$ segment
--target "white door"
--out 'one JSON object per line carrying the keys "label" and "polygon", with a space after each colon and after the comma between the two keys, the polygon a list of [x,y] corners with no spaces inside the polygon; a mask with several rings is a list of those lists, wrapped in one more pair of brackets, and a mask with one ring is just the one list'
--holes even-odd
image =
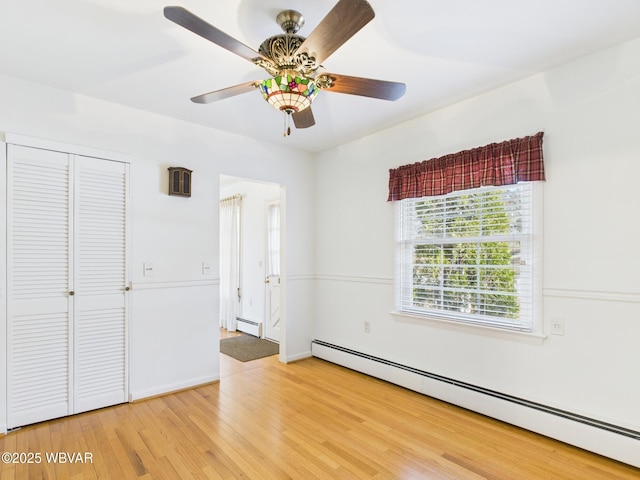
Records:
{"label": "white door", "polygon": [[8,305],[7,353],[8,357],[8,424],[10,428],[127,401],[126,335],[126,294],[129,279],[127,273],[125,213],[128,164],[27,147],[8,145]]}
{"label": "white door", "polygon": [[281,297],[280,284],[280,228],[281,224],[280,219],[280,206],[278,202],[267,204],[267,244],[266,248],[267,252],[267,273],[265,281],[266,285],[266,316],[265,337],[276,342],[280,340],[280,322],[281,318],[280,309],[280,301]]}
{"label": "white door", "polygon": [[69,155],[62,153],[8,145],[7,207],[8,239],[7,268],[8,272],[7,293],[8,428],[72,414],[70,386],[73,365],[69,348],[73,299],[69,294],[73,283],[69,268],[72,250],[70,213],[72,209],[69,180],[71,176]]}
{"label": "white door", "polygon": [[75,308],[74,313],[74,413],[125,402],[128,396],[127,387],[127,294],[129,282],[126,256],[127,232],[126,228],[127,164],[86,157],[77,157],[75,163],[76,188],[75,192],[74,295]]}

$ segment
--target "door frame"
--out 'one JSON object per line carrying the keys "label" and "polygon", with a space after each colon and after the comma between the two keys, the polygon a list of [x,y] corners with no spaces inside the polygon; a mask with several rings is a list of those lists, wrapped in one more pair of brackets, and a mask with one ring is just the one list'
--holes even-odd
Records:
{"label": "door frame", "polygon": [[[280,346],[279,361],[286,362],[286,303],[286,190],[285,186],[271,180],[263,180],[235,174],[221,173],[219,177],[218,185],[220,189],[224,188],[224,192],[219,189],[218,198],[222,198],[235,193],[243,193],[227,187],[235,182],[246,182],[250,184],[262,185],[268,184],[278,188],[277,200],[280,205],[280,272],[281,276],[280,291],[280,302],[281,318],[280,323],[281,327],[280,332]],[[264,287],[264,280],[266,276],[266,267],[262,267],[263,274],[255,279],[262,285],[261,290],[263,296],[267,290]],[[266,251],[265,240],[256,248],[260,248],[260,255],[263,257]],[[243,222],[244,232],[244,237],[248,234],[246,226],[246,216]],[[266,321],[265,314],[265,307],[260,314],[263,323]],[[262,223],[257,227],[263,231],[266,231],[266,223]],[[242,298],[247,298],[247,289],[245,284],[244,289],[245,294]],[[264,336],[265,325],[263,324],[262,332],[261,336]],[[267,212],[263,202],[260,208]],[[247,275],[244,275],[244,282],[247,283]],[[265,265],[265,257],[261,264]],[[247,199],[251,198],[248,194]],[[244,246],[246,249],[246,241]]]}

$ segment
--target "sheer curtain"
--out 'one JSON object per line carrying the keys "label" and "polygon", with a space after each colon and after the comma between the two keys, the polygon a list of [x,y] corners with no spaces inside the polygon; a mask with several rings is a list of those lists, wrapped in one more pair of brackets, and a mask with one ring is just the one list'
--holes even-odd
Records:
{"label": "sheer curtain", "polygon": [[236,318],[239,312],[240,300],[240,225],[242,197],[237,195],[220,200],[220,327],[225,328],[230,331],[235,331],[237,326]]}

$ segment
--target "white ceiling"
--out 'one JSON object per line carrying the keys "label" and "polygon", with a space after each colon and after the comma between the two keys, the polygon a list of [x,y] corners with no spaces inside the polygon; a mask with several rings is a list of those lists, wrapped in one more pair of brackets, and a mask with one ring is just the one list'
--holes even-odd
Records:
{"label": "white ceiling", "polygon": [[254,49],[268,36],[282,33],[274,19],[279,11],[292,8],[303,13],[307,22],[298,34],[306,37],[337,1],[331,0],[0,0],[0,73],[207,126],[315,153],[361,137],[615,44],[640,37],[640,0],[369,0],[377,16],[322,64],[333,73],[405,82],[407,95],[395,102],[321,91],[312,106],[317,125],[306,130],[293,130],[290,137],[282,138],[283,115],[269,107],[257,91],[207,105],[193,104],[190,97],[267,76],[263,70],[165,19],[162,12],[165,5],[180,5]]}

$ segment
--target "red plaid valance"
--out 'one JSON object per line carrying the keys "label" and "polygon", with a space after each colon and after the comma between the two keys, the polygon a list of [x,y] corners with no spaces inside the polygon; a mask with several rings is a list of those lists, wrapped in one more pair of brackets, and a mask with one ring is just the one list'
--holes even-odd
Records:
{"label": "red plaid valance", "polygon": [[390,169],[388,201],[441,195],[456,191],[492,185],[496,186],[514,184],[520,181],[545,181],[542,145],[543,131],[535,135],[488,145],[437,158],[399,167],[395,169]]}

